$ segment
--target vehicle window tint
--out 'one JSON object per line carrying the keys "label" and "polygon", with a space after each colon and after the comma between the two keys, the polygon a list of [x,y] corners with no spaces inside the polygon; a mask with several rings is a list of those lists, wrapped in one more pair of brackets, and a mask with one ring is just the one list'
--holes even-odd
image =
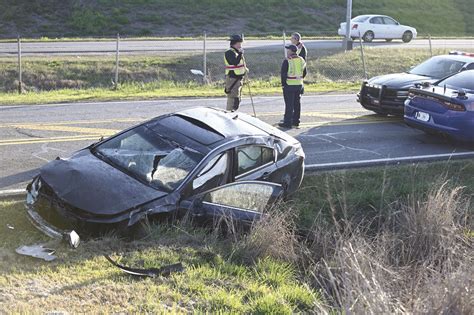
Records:
{"label": "vehicle window tint", "polygon": [[382,18],[380,17],[375,17],[371,19],[370,22],[372,24],[384,24]]}
{"label": "vehicle window tint", "polygon": [[474,63],[470,63],[470,64],[466,66],[465,70],[474,70]]}
{"label": "vehicle window tint", "polygon": [[391,25],[398,25],[398,23],[394,20],[391,18],[387,17],[383,17],[384,24]]}
{"label": "vehicle window tint", "polygon": [[267,206],[272,196],[275,187],[269,185],[254,183],[242,183],[220,188],[205,195],[204,200],[205,202],[247,210],[250,210],[259,212],[263,212]]}
{"label": "vehicle window tint", "polygon": [[361,23],[366,21],[369,17],[370,16],[359,16],[357,17],[352,20],[353,22],[357,22]]}
{"label": "vehicle window tint", "polygon": [[409,73],[433,78],[440,79],[453,74],[459,72],[466,62],[464,62],[443,57],[432,57],[419,65],[410,70]]}
{"label": "vehicle window tint", "polygon": [[237,175],[240,175],[244,173],[248,172],[261,166],[274,161],[274,150],[271,148],[260,146],[246,146],[237,148],[237,162],[238,166]]}
{"label": "vehicle window tint", "polygon": [[440,87],[445,85],[451,88],[458,89],[460,88],[472,91],[474,91],[474,70],[468,70],[455,75],[444,80],[439,83]]}
{"label": "vehicle window tint", "polygon": [[196,166],[203,156],[196,152],[180,147],[179,144],[169,141],[161,137],[150,129],[142,125],[117,136],[101,144],[92,150],[97,156],[138,179],[143,181],[160,190],[170,191],[176,188],[193,168]]}
{"label": "vehicle window tint", "polygon": [[228,153],[224,153],[219,155],[214,158],[205,166],[194,180],[193,183],[193,190],[203,187],[210,189],[220,185],[225,184],[225,175],[228,168]]}

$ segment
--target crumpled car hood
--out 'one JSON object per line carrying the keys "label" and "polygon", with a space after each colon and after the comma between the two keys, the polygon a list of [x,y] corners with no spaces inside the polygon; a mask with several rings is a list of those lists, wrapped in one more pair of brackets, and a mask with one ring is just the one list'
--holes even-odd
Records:
{"label": "crumpled car hood", "polygon": [[164,196],[168,193],[155,190],[106,163],[90,153],[89,149],[84,149],[69,159],[65,160],[60,159],[52,161],[40,169],[40,176],[45,183],[50,186],[59,198],[72,206],[96,215],[116,215],[129,209]]}

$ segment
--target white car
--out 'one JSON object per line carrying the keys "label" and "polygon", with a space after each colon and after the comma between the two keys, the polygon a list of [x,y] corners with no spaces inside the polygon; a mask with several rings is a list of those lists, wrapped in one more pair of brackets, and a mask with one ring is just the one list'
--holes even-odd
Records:
{"label": "white car", "polygon": [[[417,30],[413,27],[402,25],[394,19],[388,16],[380,15],[361,15],[351,19],[351,33],[350,35],[352,39],[359,38],[361,35],[364,42],[371,42],[375,39],[385,39],[388,43],[394,39],[401,39],[403,42],[408,43],[417,36]],[[342,36],[346,36],[346,22],[340,24],[338,34]]]}

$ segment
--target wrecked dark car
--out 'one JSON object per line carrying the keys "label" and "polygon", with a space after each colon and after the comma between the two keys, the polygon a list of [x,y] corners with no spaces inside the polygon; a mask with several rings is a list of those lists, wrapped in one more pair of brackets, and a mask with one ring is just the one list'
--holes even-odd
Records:
{"label": "wrecked dark car", "polygon": [[252,221],[259,218],[263,210],[283,195],[291,194],[300,186],[303,177],[305,156],[300,143],[289,135],[249,115],[210,108],[195,108],[157,117],[128,129],[79,151],[66,159],[58,158],[42,167],[39,174],[27,187],[27,211],[32,222],[49,236],[67,238],[73,245],[78,237],[74,231],[81,231],[86,228],[100,229],[104,226],[119,226],[127,229],[146,217],[165,215],[172,217],[185,214],[195,217],[213,217],[227,213],[239,221]]}

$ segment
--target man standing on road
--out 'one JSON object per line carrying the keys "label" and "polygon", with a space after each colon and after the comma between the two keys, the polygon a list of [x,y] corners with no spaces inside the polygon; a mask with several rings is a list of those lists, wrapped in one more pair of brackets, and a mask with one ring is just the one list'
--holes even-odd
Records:
{"label": "man standing on road", "polygon": [[300,120],[301,104],[300,99],[303,92],[303,79],[307,74],[305,61],[302,57],[297,55],[297,46],[291,44],[284,47],[287,49],[287,58],[283,61],[281,69],[281,80],[285,104],[285,110],[284,119],[277,125],[281,127],[289,129],[293,127],[299,127]]}
{"label": "man standing on road", "polygon": [[241,92],[243,83],[243,79],[248,70],[245,61],[243,53],[244,53],[242,46],[243,38],[239,35],[231,35],[229,39],[230,43],[230,48],[225,53],[224,59],[225,65],[225,73],[226,77],[225,86],[225,92],[227,95],[227,104],[226,109],[232,111],[238,110],[241,99]]}
{"label": "man standing on road", "polygon": [[301,57],[306,61],[307,59],[307,50],[305,46],[301,41],[301,35],[298,33],[296,32],[291,35],[291,44],[295,45],[297,48],[297,55]]}

